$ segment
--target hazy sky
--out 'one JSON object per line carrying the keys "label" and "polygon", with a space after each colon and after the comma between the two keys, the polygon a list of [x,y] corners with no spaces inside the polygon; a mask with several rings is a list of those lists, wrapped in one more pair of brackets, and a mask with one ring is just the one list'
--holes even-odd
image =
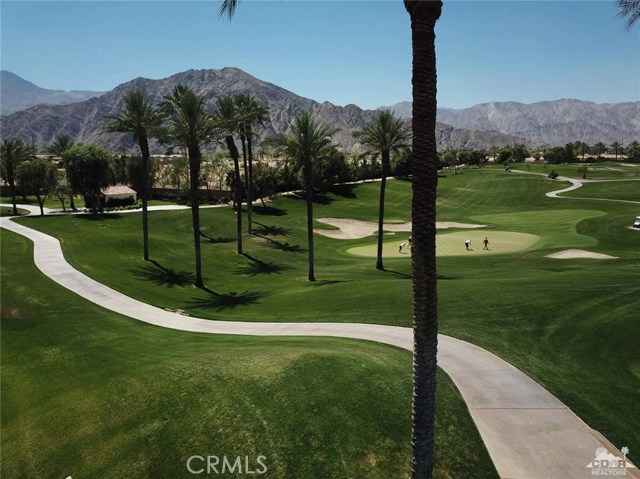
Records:
{"label": "hazy sky", "polygon": [[[109,90],[136,77],[163,78],[185,70],[236,66],[255,76],[312,99],[344,105],[352,102],[367,109],[411,99],[411,45],[409,17],[401,1],[242,1],[233,21],[217,19],[218,1],[1,1],[1,68],[17,74],[39,86],[52,89]],[[451,1],[445,1],[442,16],[437,25],[438,85],[438,106],[461,108],[484,102],[512,100],[526,103],[563,98],[576,98],[600,103],[640,100],[640,24],[626,33],[624,21],[616,16],[615,1]]]}

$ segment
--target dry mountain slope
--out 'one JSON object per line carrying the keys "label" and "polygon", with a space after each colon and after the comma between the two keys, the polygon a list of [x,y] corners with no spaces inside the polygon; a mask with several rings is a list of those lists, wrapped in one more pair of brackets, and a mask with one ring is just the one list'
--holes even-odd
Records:
{"label": "dry mountain slope", "polygon": [[461,110],[449,110],[443,109],[438,111],[438,119],[457,128],[467,128],[481,130],[496,130],[515,135],[523,136],[535,141],[547,143],[551,145],[562,145],[579,140],[589,144],[594,144],[601,141],[608,145],[616,141],[627,144],[634,140],[640,139],[640,101],[610,104],[600,104],[572,99],[563,99],[555,101],[547,101],[529,104],[510,102],[496,102],[481,104]]}
{"label": "dry mountain slope", "polygon": [[457,110],[443,108],[438,110],[438,120],[458,128],[467,128],[477,130],[497,130],[508,134],[526,137],[532,142],[560,146],[577,141],[582,141],[591,145],[600,142],[610,145],[615,142],[627,144],[635,140],[640,140],[640,101],[602,104],[574,99],[562,99],[554,101],[546,101],[529,104],[513,102],[495,102],[479,104],[469,108]]}
{"label": "dry mountain slope", "polygon": [[105,92],[81,91],[74,91],[50,90],[42,88],[8,71],[0,71],[0,115],[8,115],[26,109],[38,104],[61,105],[69,104],[86,100],[90,98],[102,95]]}
{"label": "dry mountain slope", "polygon": [[[191,70],[158,80],[139,78],[132,80],[97,98],[64,106],[39,105],[3,118],[1,132],[3,138],[15,136],[30,142],[33,138],[37,146],[42,147],[48,144],[59,135],[68,135],[78,142],[99,144],[113,151],[122,151],[135,148],[132,138],[127,135],[108,134],[100,130],[105,118],[118,110],[124,92],[131,89],[143,91],[154,103],[159,103],[177,84],[184,84],[205,97],[208,107],[213,109],[216,98],[237,93],[251,93],[270,107],[270,122],[261,133],[265,136],[286,132],[293,116],[303,110],[308,110],[322,122],[339,129],[333,140],[347,151],[359,150],[358,146],[352,135],[354,131],[361,129],[373,112],[354,105],[337,106],[327,102],[320,103],[297,95],[278,86],[258,79],[236,68],[224,68],[219,70]],[[488,134],[454,129],[447,125],[439,125],[439,135],[442,147],[484,147],[514,143],[523,139],[495,132]],[[154,151],[161,152],[160,148],[156,146]]]}
{"label": "dry mountain slope", "polygon": [[[608,104],[602,104],[572,99],[555,100],[528,104],[513,102],[495,102],[479,104],[465,109],[438,108],[438,120],[455,128],[484,131],[495,131],[526,138],[532,143],[560,146],[580,140],[591,145],[603,141],[607,146],[617,141],[626,145],[635,140],[640,140],[640,101]],[[390,107],[401,117],[411,118],[411,102],[400,102]]]}

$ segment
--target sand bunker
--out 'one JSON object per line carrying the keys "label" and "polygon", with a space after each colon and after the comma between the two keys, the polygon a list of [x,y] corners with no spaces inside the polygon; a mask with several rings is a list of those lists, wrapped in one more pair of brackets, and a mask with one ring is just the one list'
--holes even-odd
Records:
{"label": "sand bunker", "polygon": [[573,259],[578,258],[601,259],[616,259],[617,257],[612,256],[600,253],[596,253],[582,250],[571,249],[548,255],[546,257],[557,259]]}
{"label": "sand bunker", "polygon": [[[336,239],[358,239],[367,237],[376,233],[378,229],[377,223],[373,222],[368,222],[344,218],[318,218],[317,221],[339,228],[338,230],[314,229],[314,232]],[[453,222],[436,222],[436,229],[461,228],[482,228],[487,226],[485,225],[469,224]],[[411,222],[406,223],[384,223],[384,230],[394,232],[411,232]]]}

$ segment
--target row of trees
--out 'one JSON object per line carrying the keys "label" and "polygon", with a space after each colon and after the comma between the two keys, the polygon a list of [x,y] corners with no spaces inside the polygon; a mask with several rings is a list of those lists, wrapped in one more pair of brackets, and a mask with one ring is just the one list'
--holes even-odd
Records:
{"label": "row of trees", "polygon": [[[41,206],[49,193],[57,189],[64,206],[65,192],[73,200],[73,192],[82,194],[91,205],[94,215],[99,208],[101,190],[110,184],[121,182],[132,183],[139,193],[142,204],[143,258],[149,260],[148,210],[147,205],[150,191],[159,170],[165,169],[174,182],[181,182],[183,164],[181,159],[165,163],[163,168],[154,167],[149,150],[149,139],[156,138],[165,144],[182,147],[187,153],[189,194],[192,213],[197,286],[203,288],[200,246],[199,189],[205,176],[202,171],[202,147],[216,140],[225,144],[235,168],[226,175],[231,181],[237,220],[237,251],[242,255],[242,191],[247,192],[248,232],[252,234],[252,209],[254,192],[261,198],[282,190],[303,189],[307,203],[309,267],[308,280],[315,281],[313,261],[313,195],[315,189],[357,179],[358,174],[365,177],[381,176],[377,268],[383,270],[382,241],[386,179],[392,172],[392,154],[396,156],[395,166],[408,172],[409,129],[402,120],[395,118],[390,111],[382,110],[356,136],[369,150],[352,163],[330,142],[335,130],[320,124],[306,111],[296,116],[291,126],[291,133],[267,139],[264,143],[272,155],[284,159],[275,167],[259,162],[257,182],[254,173],[253,145],[255,137],[253,127],[266,121],[268,110],[249,95],[219,98],[215,114],[209,116],[204,109],[204,98],[183,86],[178,86],[159,106],[153,107],[141,92],[126,92],[121,110],[104,124],[105,131],[132,133],[139,145],[141,157],[115,156],[95,145],[75,145],[69,137],[59,137],[46,149],[49,154],[61,157],[64,171],[57,172],[54,162],[44,159],[36,159],[20,140],[12,139],[3,146],[3,164],[9,165],[5,176],[11,186],[14,206],[15,202],[13,165],[29,157],[21,167],[22,174],[17,178],[24,192],[36,195]],[[225,168],[224,163],[211,161],[203,163],[219,175]],[[235,141],[239,135],[245,175],[241,175],[240,154]],[[17,158],[5,163],[4,158]]]}
{"label": "row of trees", "polygon": [[[147,199],[150,182],[150,168],[149,139],[155,137],[162,143],[180,147],[186,151],[189,162],[189,186],[195,254],[196,286],[203,288],[200,241],[199,188],[202,183],[203,148],[214,142],[225,146],[233,162],[234,168],[230,173],[237,224],[237,253],[243,254],[242,233],[242,191],[246,192],[248,233],[252,233],[252,213],[255,188],[253,146],[255,138],[254,129],[256,125],[264,125],[268,117],[268,109],[252,96],[242,94],[219,98],[216,103],[216,111],[212,114],[206,113],[204,98],[181,84],[159,105],[154,108],[141,92],[131,91],[126,93],[120,112],[109,119],[105,126],[106,131],[132,133],[138,141],[142,160],[142,188],[140,193],[143,209],[144,260],[149,260],[148,241]],[[327,186],[322,180],[346,180],[346,162],[330,140],[335,130],[316,121],[308,111],[294,116],[289,135],[278,135],[263,142],[271,151],[272,155],[286,159],[282,178],[302,187],[307,206],[308,254],[308,281],[315,281],[313,237],[313,196],[316,185]],[[382,178],[380,198],[378,258],[376,267],[382,270],[382,235],[386,179],[391,171],[391,154],[408,148],[409,130],[402,120],[395,118],[390,111],[383,110],[378,113],[363,131],[356,134],[362,144],[369,148],[368,155],[380,157]],[[258,182],[262,190],[276,189],[278,185],[267,177],[274,171],[263,165],[260,169],[262,182]],[[241,173],[240,152],[235,141],[238,137],[241,143],[243,174]]]}
{"label": "row of trees", "polygon": [[486,163],[491,158],[497,163],[523,162],[527,158],[531,157],[537,160],[543,159],[548,162],[553,164],[588,160],[593,161],[600,159],[606,153],[614,155],[615,160],[621,159],[625,154],[625,161],[634,162],[640,162],[640,142],[634,141],[623,147],[621,143],[615,142],[608,147],[603,143],[599,142],[591,146],[583,142],[568,143],[563,147],[551,147],[540,151],[529,149],[524,145],[505,146],[500,148],[494,147],[486,149],[446,149],[438,152],[438,159],[441,167],[454,167],[461,164],[480,166]]}

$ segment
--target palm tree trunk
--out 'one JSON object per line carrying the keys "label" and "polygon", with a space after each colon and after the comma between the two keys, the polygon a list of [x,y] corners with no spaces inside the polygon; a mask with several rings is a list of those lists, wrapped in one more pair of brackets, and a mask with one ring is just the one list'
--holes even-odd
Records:
{"label": "palm tree trunk", "polygon": [[413,317],[414,343],[413,365],[414,387],[413,397],[412,440],[413,453],[412,464],[412,479],[432,478],[435,413],[437,334],[437,290],[435,230],[437,174],[437,154],[435,133],[436,111],[436,85],[435,24],[440,15],[442,3],[438,1],[405,0],[405,6],[411,17],[413,58],[413,153],[412,170],[413,176],[412,227]]}
{"label": "palm tree trunk", "polygon": [[12,199],[13,213],[14,217],[18,215],[16,200],[15,186],[15,182],[13,173],[13,169],[9,166],[7,166],[7,173],[8,181],[10,189],[10,194]]}
{"label": "palm tree trunk", "polygon": [[190,168],[190,196],[191,203],[192,221],[194,240],[195,263],[196,279],[195,286],[202,289],[204,286],[202,275],[201,258],[200,228],[199,207],[199,195],[200,157],[200,151],[198,145],[191,145],[188,149]]}
{"label": "palm tree trunk", "polygon": [[226,136],[225,138],[227,146],[233,159],[234,163],[235,179],[234,179],[237,210],[237,250],[238,254],[243,254],[242,233],[242,194],[239,163],[239,153],[232,136]]}
{"label": "palm tree trunk", "polygon": [[74,196],[73,191],[70,196],[70,209],[71,207],[72,211],[76,211],[77,210],[75,204],[74,200]]}
{"label": "palm tree trunk", "polygon": [[378,233],[377,256],[376,269],[380,270],[384,270],[383,261],[383,239],[384,217],[385,196],[386,186],[386,181],[389,168],[389,152],[382,152],[382,172],[380,189],[379,204]]}
{"label": "palm tree trunk", "polygon": [[247,152],[246,137],[244,134],[240,134],[241,146],[242,150],[243,162],[243,166],[245,178],[245,189],[248,189],[248,175],[247,156]]}
{"label": "palm tree trunk", "polygon": [[148,213],[147,209],[149,180],[148,176],[149,159],[150,155],[147,137],[141,137],[139,141],[142,157],[142,179],[143,177],[141,194],[142,208],[143,240],[143,257],[145,261],[149,261],[148,220]]}
{"label": "palm tree trunk", "polygon": [[314,263],[313,225],[313,179],[310,161],[304,166],[305,170],[304,172],[306,187],[307,219],[308,249],[308,281],[315,282]]}
{"label": "palm tree trunk", "polygon": [[43,207],[46,196],[45,197],[41,197],[39,194],[35,195],[39,206],[41,216],[44,216],[44,212]]}
{"label": "palm tree trunk", "polygon": [[252,190],[253,180],[253,171],[252,164],[253,160],[252,149],[252,134],[250,130],[247,135],[248,166],[247,193],[247,204],[248,210],[247,214],[248,226],[248,230],[249,234],[252,234],[252,214],[253,194]]}

